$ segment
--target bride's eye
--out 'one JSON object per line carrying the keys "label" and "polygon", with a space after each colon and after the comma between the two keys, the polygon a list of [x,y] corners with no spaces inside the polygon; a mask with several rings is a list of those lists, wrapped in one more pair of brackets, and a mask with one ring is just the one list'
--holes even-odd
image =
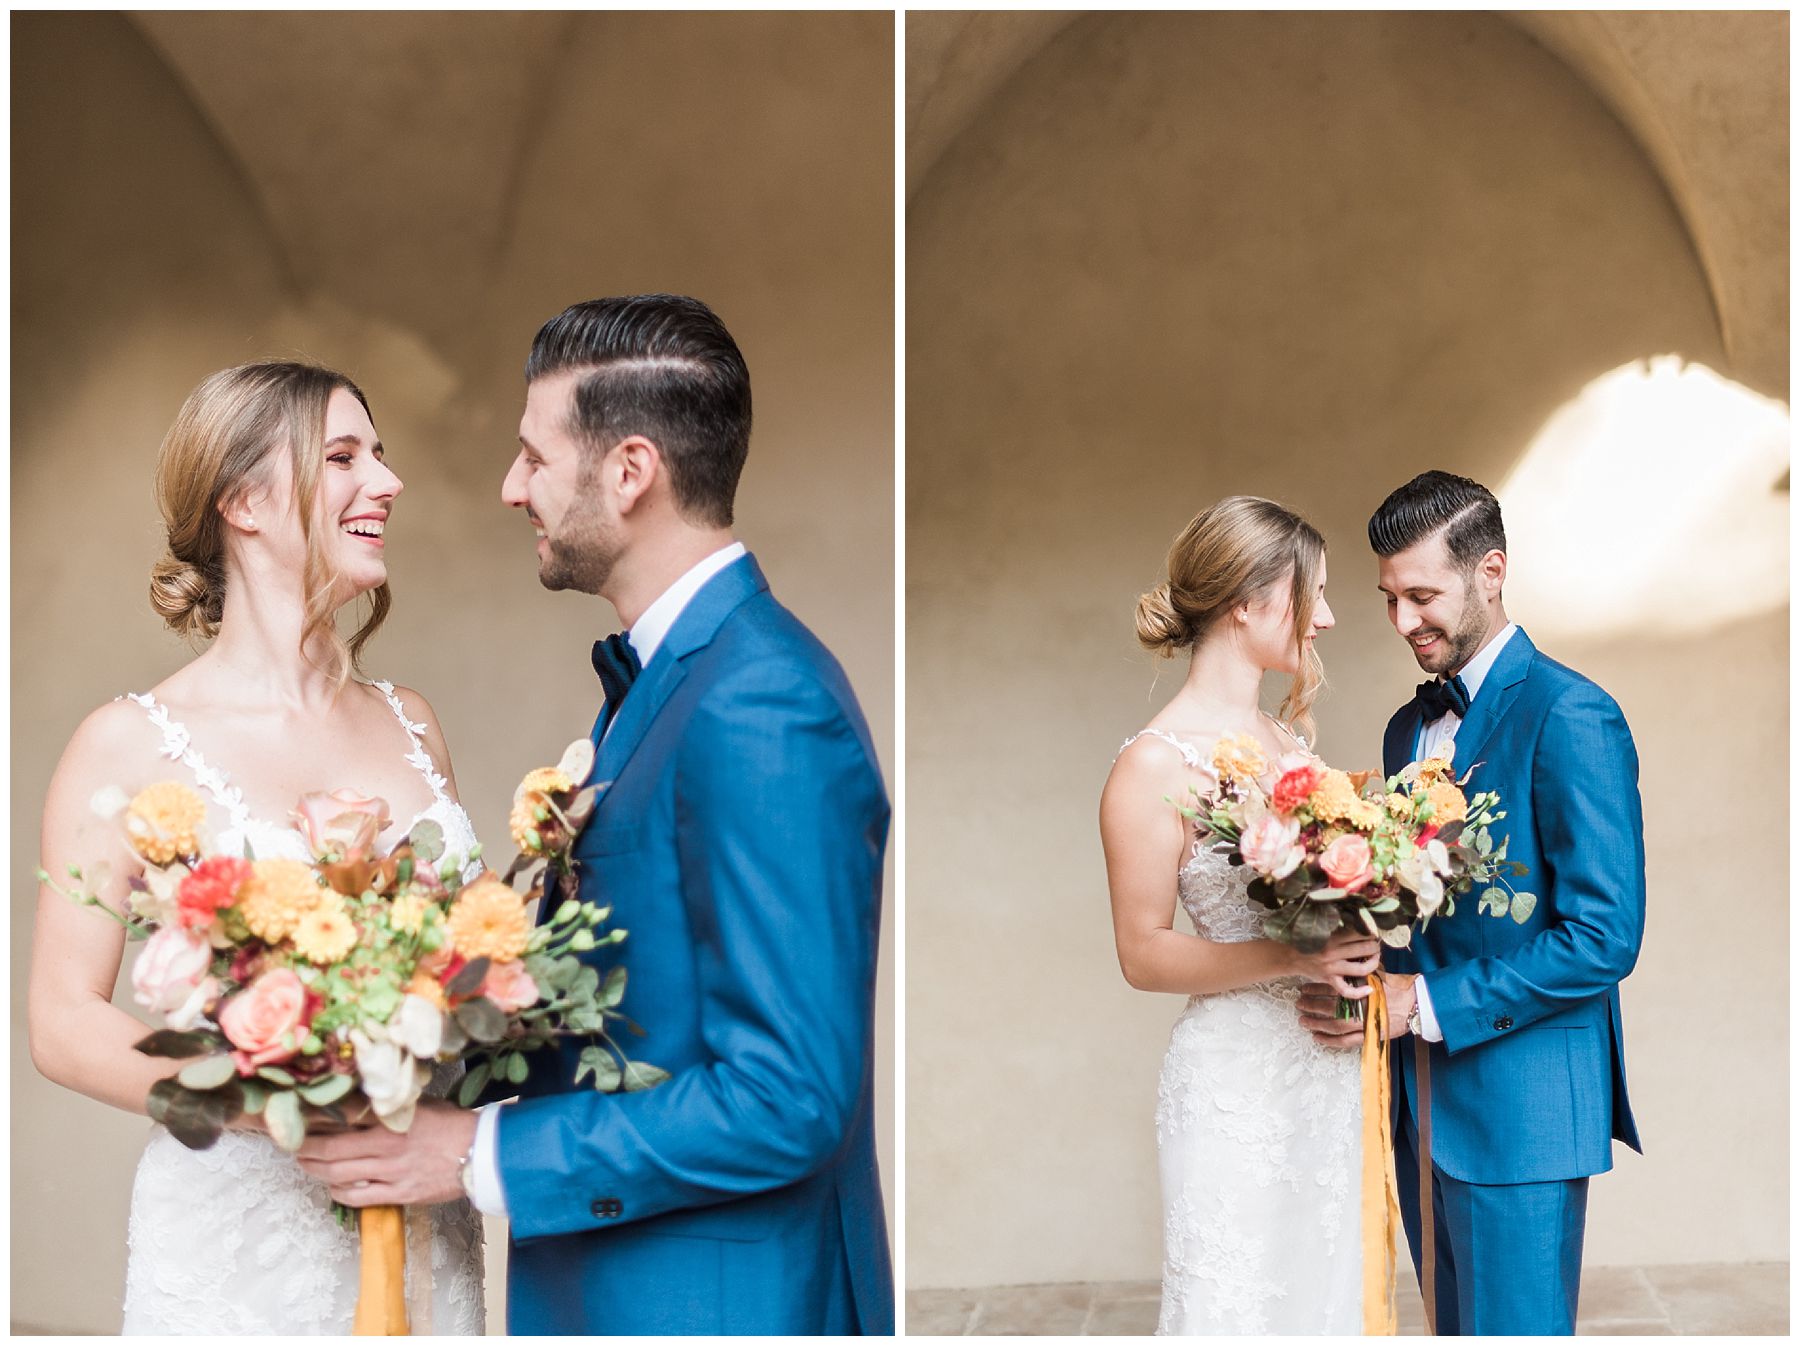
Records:
{"label": "bride's eye", "polygon": [[334,464],[340,464],[344,466],[349,466],[353,460],[351,454],[345,452],[336,454],[330,456],[327,461]]}

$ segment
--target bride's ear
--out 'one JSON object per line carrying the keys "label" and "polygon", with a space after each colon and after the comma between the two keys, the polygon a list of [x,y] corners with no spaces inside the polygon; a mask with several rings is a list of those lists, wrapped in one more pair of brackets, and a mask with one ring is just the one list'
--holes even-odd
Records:
{"label": "bride's ear", "polygon": [[249,534],[259,532],[255,516],[255,502],[252,498],[253,493],[247,488],[243,488],[218,503],[217,507],[226,524],[236,531]]}

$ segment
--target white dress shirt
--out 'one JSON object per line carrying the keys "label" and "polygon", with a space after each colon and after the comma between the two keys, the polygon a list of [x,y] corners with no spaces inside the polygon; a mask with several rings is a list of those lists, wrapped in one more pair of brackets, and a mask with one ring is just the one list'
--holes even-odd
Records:
{"label": "white dress shirt", "polygon": [[[651,603],[626,633],[642,667],[647,668],[681,613],[706,582],[728,565],[748,553],[743,543],[737,541],[703,558]],[[483,1214],[504,1218],[508,1214],[497,1154],[499,1104],[490,1104],[478,1110],[478,1127],[468,1160],[473,1205]]]}
{"label": "white dress shirt", "polygon": [[[1449,711],[1434,721],[1420,728],[1416,759],[1440,757],[1454,761],[1455,735],[1463,720],[1454,711]],[[1500,654],[1518,628],[1510,622],[1476,655],[1460,673],[1471,704]],[[1419,976],[1414,984],[1419,1013],[1420,1036],[1429,1042],[1442,1041],[1442,1033],[1433,1010],[1424,976]]]}

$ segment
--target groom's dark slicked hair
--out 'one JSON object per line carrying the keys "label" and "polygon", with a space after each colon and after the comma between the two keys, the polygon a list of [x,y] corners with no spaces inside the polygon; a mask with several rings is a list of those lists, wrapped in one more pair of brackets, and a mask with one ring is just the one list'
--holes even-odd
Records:
{"label": "groom's dark slicked hair", "polygon": [[1443,531],[1449,554],[1457,567],[1467,572],[1492,550],[1506,551],[1507,547],[1499,502],[1487,487],[1470,479],[1434,469],[1419,475],[1390,494],[1369,520],[1368,535],[1372,549],[1381,557],[1393,556]]}
{"label": "groom's dark slicked hair", "polygon": [[747,455],[752,422],[749,370],[737,346],[721,320],[701,301],[681,295],[650,294],[597,299],[575,304],[543,325],[536,335],[525,367],[526,383],[568,370],[585,371],[574,392],[571,429],[591,451],[604,451],[627,436],[640,435],[656,445],[668,468],[675,502],[682,515],[696,522],[724,528],[732,523],[735,492]]}

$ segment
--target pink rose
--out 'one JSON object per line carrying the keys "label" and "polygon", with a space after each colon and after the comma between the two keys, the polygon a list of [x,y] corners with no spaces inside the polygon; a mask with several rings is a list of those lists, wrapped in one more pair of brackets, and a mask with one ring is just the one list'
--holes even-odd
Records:
{"label": "pink rose", "polygon": [[218,982],[208,975],[214,953],[204,933],[171,926],[159,930],[148,939],[131,972],[135,1001],[148,1010],[163,1015],[170,1026],[184,1030],[194,1026],[205,1003],[218,993]]}
{"label": "pink rose", "polygon": [[382,831],[391,823],[386,802],[379,798],[362,796],[351,790],[340,789],[329,792],[314,792],[303,795],[292,816],[316,857],[333,851],[341,858],[357,850],[370,851]]}
{"label": "pink rose", "polygon": [[1247,827],[1240,836],[1239,850],[1246,862],[1259,873],[1272,880],[1284,879],[1301,864],[1305,857],[1304,849],[1298,844],[1300,829],[1298,821],[1265,814]]}
{"label": "pink rose", "polygon": [[240,1074],[249,1075],[260,1065],[278,1063],[292,1058],[298,1052],[308,1000],[303,984],[290,968],[277,968],[266,972],[225,1004],[219,1016],[219,1026],[238,1051],[234,1053]]}
{"label": "pink rose", "polygon": [[535,1004],[539,997],[539,989],[519,959],[492,963],[483,984],[480,994],[491,1001],[505,1013],[511,1014]]}
{"label": "pink rose", "polygon": [[1373,858],[1369,842],[1361,835],[1352,833],[1340,836],[1327,847],[1318,861],[1334,887],[1353,894],[1373,878]]}

